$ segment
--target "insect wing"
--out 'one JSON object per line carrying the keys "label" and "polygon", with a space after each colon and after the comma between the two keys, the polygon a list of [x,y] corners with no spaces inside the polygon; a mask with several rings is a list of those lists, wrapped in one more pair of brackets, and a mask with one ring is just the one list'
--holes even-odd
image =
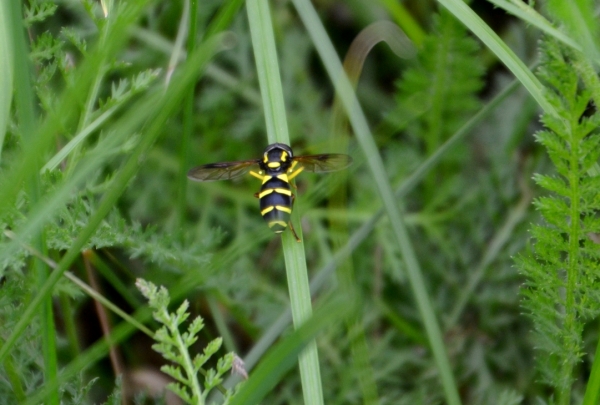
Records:
{"label": "insect wing", "polygon": [[258,165],[258,160],[249,160],[247,161],[221,162],[204,165],[196,167],[190,170],[187,175],[189,179],[196,181],[211,181],[228,180],[240,177],[248,172],[254,166]]}
{"label": "insect wing", "polygon": [[320,154],[318,155],[311,155],[294,157],[296,158],[293,159],[303,166],[306,171],[319,173],[320,172],[331,172],[344,169],[351,165],[353,160],[349,155],[343,154]]}

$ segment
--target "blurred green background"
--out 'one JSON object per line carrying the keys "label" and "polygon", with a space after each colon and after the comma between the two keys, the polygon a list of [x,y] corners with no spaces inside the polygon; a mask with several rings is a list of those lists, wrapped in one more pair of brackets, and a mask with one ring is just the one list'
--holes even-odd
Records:
{"label": "blurred green background", "polygon": [[[95,306],[94,300],[63,278],[48,286],[52,267],[35,258],[34,249],[89,284],[110,302],[156,328],[134,283],[138,276],[169,288],[175,305],[188,298],[192,316],[202,315],[206,324],[192,353],[219,335],[224,338],[224,349],[245,357],[249,371],[267,349],[293,329],[285,314],[289,301],[281,237],[270,232],[260,215],[255,193],[261,185],[252,176],[229,182],[191,183],[184,174],[200,164],[260,158],[268,140],[245,4],[208,0],[186,6],[184,1],[95,2],[37,0],[0,6],[4,22],[0,39],[3,49],[0,129],[2,184],[1,209],[0,339],[11,342],[0,373],[0,404],[28,403],[25,399],[68,404],[103,403],[114,389],[116,374],[125,375],[127,403],[164,403],[148,394],[148,388],[164,386],[166,378],[158,369],[166,361],[151,349],[152,339],[110,311]],[[397,200],[429,295],[461,401],[466,404],[532,404],[552,397],[552,388],[538,381],[530,319],[523,315],[518,291],[524,280],[515,267],[512,257],[530,249],[528,227],[539,220],[531,201],[541,192],[531,180],[533,174],[553,172],[544,149],[533,141],[542,110],[521,85],[510,85],[514,77],[489,49],[436,1],[320,1],[312,3],[341,61],[355,39],[359,46],[389,38],[380,30],[359,34],[373,23],[390,20],[401,28],[390,37],[407,48],[398,56],[384,42],[353,58],[365,58],[355,90],[393,189],[402,191]],[[365,154],[344,120],[334,89],[313,42],[292,3],[272,0],[270,5],[291,143],[296,155],[343,151],[355,158],[345,181],[337,175],[304,173],[298,177],[293,222],[302,232],[309,278],[319,284],[314,306],[350,289],[360,306],[350,322],[340,322],[320,331],[317,340],[324,397],[327,404],[447,404],[401,251],[387,216],[375,217],[383,206]],[[542,31],[486,1],[474,0],[468,5],[527,66],[536,64]],[[290,368],[262,402],[270,404],[303,404],[297,367]],[[573,401],[582,400],[591,360],[585,355],[575,370]],[[333,267],[334,254],[351,239],[350,267]],[[598,327],[591,327],[584,332],[584,352],[593,354]],[[115,343],[112,354],[98,342],[113,331]],[[27,307],[45,287],[53,295],[39,300],[40,307]],[[61,374],[58,389],[39,390]],[[329,203],[339,193],[348,195],[341,204]],[[200,48],[192,62],[185,55]]]}

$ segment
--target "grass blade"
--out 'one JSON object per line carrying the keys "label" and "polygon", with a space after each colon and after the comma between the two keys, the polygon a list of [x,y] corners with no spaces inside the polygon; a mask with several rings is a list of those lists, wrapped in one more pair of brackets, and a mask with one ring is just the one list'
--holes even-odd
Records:
{"label": "grass blade", "polygon": [[[263,103],[268,138],[270,143],[278,142],[290,145],[284,100],[280,76],[274,37],[268,2],[257,0],[250,0],[246,2],[252,41]],[[311,300],[303,241],[298,244],[289,231],[282,234],[282,242],[294,325],[297,329],[312,316]],[[323,397],[317,348],[313,340],[299,356],[299,365],[305,404],[314,405],[324,404]],[[302,241],[301,228],[297,227],[298,235]]]}
{"label": "grass blade", "polygon": [[14,54],[12,45],[13,43],[12,27],[10,15],[11,2],[1,2],[0,7],[0,55],[4,55],[0,60],[0,72],[4,72],[0,77],[0,160],[1,162],[3,144],[7,128],[10,111],[13,92],[12,88],[13,84],[13,62]]}
{"label": "grass blade", "polygon": [[437,0],[468,28],[496,55],[524,86],[544,111],[552,115],[556,115],[556,111],[546,99],[542,92],[542,86],[539,81],[527,67],[506,44],[466,3],[461,0]]}

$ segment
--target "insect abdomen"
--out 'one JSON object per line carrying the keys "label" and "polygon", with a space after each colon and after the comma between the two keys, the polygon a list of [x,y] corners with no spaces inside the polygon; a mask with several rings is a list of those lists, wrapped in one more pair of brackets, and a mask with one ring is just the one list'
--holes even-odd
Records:
{"label": "insect abdomen", "polygon": [[267,223],[270,229],[277,233],[283,232],[286,228],[290,217],[292,205],[292,195],[289,183],[276,177],[272,177],[263,184],[259,193],[261,214]]}

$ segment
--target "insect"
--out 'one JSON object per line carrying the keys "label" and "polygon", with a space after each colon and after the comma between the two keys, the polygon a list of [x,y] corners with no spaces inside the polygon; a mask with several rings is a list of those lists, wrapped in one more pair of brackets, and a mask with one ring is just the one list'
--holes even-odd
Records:
{"label": "insect", "polygon": [[303,171],[314,172],[330,172],[344,169],[352,163],[352,158],[344,154],[324,154],[301,156],[294,156],[290,146],[280,143],[275,143],[267,146],[263,153],[262,159],[213,163],[195,167],[188,172],[188,178],[195,181],[209,181],[228,180],[240,177],[247,173],[262,181],[261,190],[254,195],[260,200],[260,212],[270,229],[277,233],[282,233],[288,226],[298,242],[300,241],[292,225],[290,218],[295,197],[291,190],[290,181]]}

